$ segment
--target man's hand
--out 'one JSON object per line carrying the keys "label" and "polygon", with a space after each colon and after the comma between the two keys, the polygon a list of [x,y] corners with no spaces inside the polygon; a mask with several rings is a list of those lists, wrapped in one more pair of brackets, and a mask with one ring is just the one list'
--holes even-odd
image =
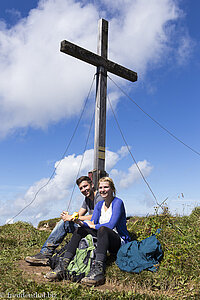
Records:
{"label": "man's hand", "polygon": [[72,215],[69,215],[68,212],[64,211],[63,211],[60,216],[61,216],[61,217],[64,222],[67,221],[72,221],[73,219]]}
{"label": "man's hand", "polygon": [[79,217],[79,213],[78,212],[74,212],[72,215],[73,221],[77,220]]}

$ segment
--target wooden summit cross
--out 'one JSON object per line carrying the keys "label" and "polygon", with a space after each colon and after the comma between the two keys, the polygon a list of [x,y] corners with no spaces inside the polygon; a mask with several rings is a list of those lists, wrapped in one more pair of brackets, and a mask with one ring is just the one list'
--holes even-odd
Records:
{"label": "wooden summit cross", "polygon": [[80,47],[65,40],[61,42],[61,47],[60,51],[79,59],[97,67],[96,95],[95,122],[95,128],[94,151],[94,169],[92,173],[93,182],[96,189],[99,178],[106,175],[105,166],[105,147],[106,125],[106,109],[107,87],[107,71],[133,82],[137,80],[137,73],[126,68],[111,61],[107,59],[108,45],[108,21],[100,18],[98,26],[98,39],[97,54]]}

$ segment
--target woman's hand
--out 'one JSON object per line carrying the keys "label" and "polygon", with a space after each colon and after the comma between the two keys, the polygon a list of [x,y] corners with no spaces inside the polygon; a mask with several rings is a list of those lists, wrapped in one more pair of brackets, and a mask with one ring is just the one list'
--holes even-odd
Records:
{"label": "woman's hand", "polygon": [[90,220],[86,221],[86,222],[90,228],[95,229],[95,226],[94,221],[88,221]]}
{"label": "woman's hand", "polygon": [[95,229],[95,225],[93,224],[92,223],[89,227],[92,229]]}

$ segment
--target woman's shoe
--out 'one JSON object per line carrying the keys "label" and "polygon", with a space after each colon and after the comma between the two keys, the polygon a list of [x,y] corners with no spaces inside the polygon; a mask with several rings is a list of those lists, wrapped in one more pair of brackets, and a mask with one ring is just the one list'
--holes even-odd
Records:
{"label": "woman's shoe", "polygon": [[67,258],[63,259],[60,258],[59,262],[57,266],[53,271],[49,272],[45,275],[45,279],[46,278],[51,281],[54,280],[58,279],[59,280],[66,279],[66,270],[70,262],[70,259]]}
{"label": "woman's shoe", "polygon": [[93,285],[98,286],[96,285],[101,285],[105,283],[104,267],[104,263],[100,261],[94,261],[92,265],[91,269],[87,276],[82,279],[81,282],[83,284],[91,286]]}

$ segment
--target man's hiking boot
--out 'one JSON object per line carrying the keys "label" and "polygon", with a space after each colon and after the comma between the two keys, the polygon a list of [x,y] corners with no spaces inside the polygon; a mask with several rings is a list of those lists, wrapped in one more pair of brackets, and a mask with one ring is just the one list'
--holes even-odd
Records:
{"label": "man's hiking boot", "polygon": [[57,266],[54,270],[47,273],[44,277],[51,281],[54,280],[59,279],[57,280],[67,279],[66,276],[66,270],[70,262],[70,259],[68,258],[64,258],[63,260],[61,257]]}
{"label": "man's hiking boot", "polygon": [[96,285],[95,286],[104,284],[105,282],[104,267],[104,263],[100,261],[94,261],[92,264],[91,269],[87,276],[82,279],[80,283],[90,286]]}
{"label": "man's hiking boot", "polygon": [[36,265],[43,265],[48,266],[49,264],[49,258],[52,256],[50,255],[40,253],[36,253],[38,254],[31,256],[27,256],[25,259],[25,261],[31,264]]}

